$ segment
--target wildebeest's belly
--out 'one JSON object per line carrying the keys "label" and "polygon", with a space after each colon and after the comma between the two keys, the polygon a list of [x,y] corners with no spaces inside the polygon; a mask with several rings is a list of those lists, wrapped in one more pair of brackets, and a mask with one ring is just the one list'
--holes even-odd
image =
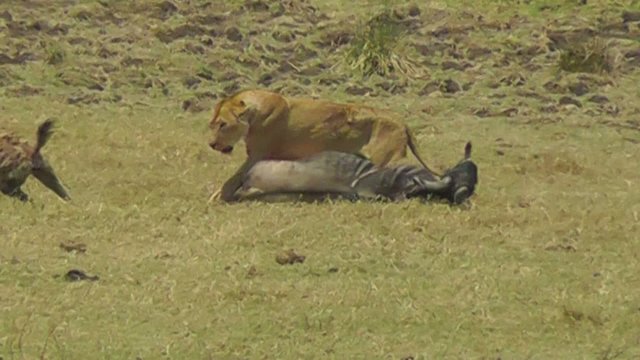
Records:
{"label": "wildebeest's belly", "polygon": [[337,174],[334,169],[329,166],[322,161],[309,162],[301,161],[269,160],[265,160],[257,163],[249,172],[244,186],[256,188],[268,193],[271,192],[352,192],[349,183],[341,174]]}

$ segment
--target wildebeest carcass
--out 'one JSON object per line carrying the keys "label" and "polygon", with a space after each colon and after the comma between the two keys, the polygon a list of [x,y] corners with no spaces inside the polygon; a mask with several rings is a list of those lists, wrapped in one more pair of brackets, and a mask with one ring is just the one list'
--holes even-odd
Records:
{"label": "wildebeest carcass", "polygon": [[57,177],[52,168],[41,154],[41,150],[52,134],[53,122],[51,119],[47,119],[38,127],[35,146],[31,146],[27,142],[12,134],[8,133],[4,133],[0,134],[0,192],[6,195],[17,198],[21,201],[25,202],[29,199],[28,195],[20,189],[30,175],[32,175],[48,188],[54,192],[61,198],[65,200],[70,200],[68,193]]}
{"label": "wildebeest carcass", "polygon": [[408,165],[385,168],[377,168],[367,158],[356,155],[332,151],[326,151],[305,159],[296,161],[266,160],[257,163],[246,173],[240,193],[241,199],[268,199],[274,196],[297,194],[302,200],[315,200],[324,198],[371,199],[398,201],[413,198],[429,199],[434,198],[445,199],[454,204],[461,204],[474,193],[477,182],[477,167],[471,159],[471,143],[466,143],[464,159],[440,176],[426,168]]}

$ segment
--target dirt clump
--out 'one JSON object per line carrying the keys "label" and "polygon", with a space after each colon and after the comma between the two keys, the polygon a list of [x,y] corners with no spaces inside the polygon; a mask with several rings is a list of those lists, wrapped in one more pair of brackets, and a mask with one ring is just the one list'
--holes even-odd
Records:
{"label": "dirt clump", "polygon": [[79,243],[72,242],[68,243],[60,243],[59,246],[61,249],[67,252],[71,252],[84,253],[86,252],[87,248],[86,244],[82,243]]}
{"label": "dirt clump", "polygon": [[209,110],[213,108],[216,99],[218,98],[217,95],[209,91],[204,91],[197,94],[184,100],[181,105],[182,110],[188,112],[193,113],[197,113]]}
{"label": "dirt clump", "polygon": [[470,63],[461,63],[453,61],[447,60],[442,63],[442,69],[445,70],[450,70],[463,71],[468,68],[472,66]]}
{"label": "dirt clump", "polygon": [[15,97],[19,97],[34,96],[39,95],[44,93],[44,89],[25,84],[19,86],[10,88],[7,89],[7,95]]}
{"label": "dirt clump", "polygon": [[28,61],[32,61],[36,60],[36,58],[34,54],[30,53],[21,53],[13,57],[10,56],[5,53],[0,53],[0,65],[20,65],[24,64]]}
{"label": "dirt clump", "polygon": [[303,255],[297,254],[293,249],[289,249],[276,255],[276,262],[281,265],[290,265],[298,263],[302,263],[305,261],[306,257]]}
{"label": "dirt clump", "polygon": [[407,89],[406,91],[407,84],[406,82],[402,83],[400,83],[396,81],[384,81],[377,84],[376,83],[376,87],[380,88],[385,91],[394,95],[406,93]]}
{"label": "dirt clump", "polygon": [[590,102],[601,104],[608,103],[609,101],[608,97],[607,97],[603,95],[593,95],[587,100]]}
{"label": "dirt clump", "polygon": [[308,77],[312,77],[317,76],[323,73],[327,68],[325,64],[317,64],[314,66],[309,66],[301,70],[298,74],[302,76]]}
{"label": "dirt clump", "polygon": [[542,85],[544,89],[551,93],[557,94],[561,94],[566,92],[566,90],[564,86],[563,86],[559,83],[555,81],[549,81]]}
{"label": "dirt clump", "polygon": [[120,61],[120,65],[123,67],[130,67],[139,68],[143,66],[147,62],[143,59],[129,56],[127,56]]}
{"label": "dirt clump", "polygon": [[176,13],[178,12],[178,8],[173,2],[165,0],[156,5],[152,16],[153,16],[161,20],[166,20]]}
{"label": "dirt clump", "polygon": [[489,57],[493,52],[491,49],[474,45],[470,45],[466,50],[465,54],[467,59],[472,60],[480,59]]}
{"label": "dirt clump", "polygon": [[184,78],[182,82],[185,87],[189,89],[197,88],[200,83],[203,81],[198,78],[193,76],[189,76],[185,78]]}
{"label": "dirt clump", "polygon": [[462,91],[462,88],[459,83],[454,80],[450,79],[445,79],[445,80],[441,82],[439,88],[443,93],[452,94]]}
{"label": "dirt clump", "polygon": [[230,27],[225,30],[225,35],[227,39],[233,42],[238,42],[242,41],[244,37],[241,32],[237,27]]}
{"label": "dirt clump", "polygon": [[640,20],[640,11],[624,11],[622,14],[623,23],[634,22],[639,22]]}
{"label": "dirt clump", "polygon": [[13,21],[13,17],[11,13],[7,10],[6,10],[0,13],[0,19],[2,19],[6,21],[7,22],[11,22]]}
{"label": "dirt clump", "polygon": [[267,73],[265,74],[264,74],[258,79],[257,83],[264,86],[268,86],[270,85],[274,82],[275,78],[273,74]]}
{"label": "dirt clump", "polygon": [[521,86],[525,84],[526,83],[526,79],[523,74],[518,73],[516,74],[512,74],[507,76],[500,79],[500,83],[507,86]]}
{"label": "dirt clump", "polygon": [[570,92],[577,96],[582,96],[588,93],[589,91],[589,86],[584,82],[579,81],[581,82],[574,83],[569,85],[568,88]]}
{"label": "dirt clump", "polygon": [[124,98],[120,95],[116,94],[102,94],[98,92],[77,91],[67,98],[67,104],[74,105],[92,105],[97,104],[103,102],[109,102],[114,103],[119,102]]}
{"label": "dirt clump", "polygon": [[247,0],[243,6],[244,9],[251,11],[258,11],[256,12],[263,11],[269,11],[270,7],[269,6],[266,2],[258,0]]}
{"label": "dirt clump", "polygon": [[558,102],[559,105],[574,105],[579,108],[582,107],[582,103],[578,100],[569,96],[564,96],[560,98]]}
{"label": "dirt clump", "polygon": [[277,30],[272,33],[273,40],[274,39],[280,42],[285,43],[289,43],[295,40],[296,36],[294,32],[290,31],[283,31]]}
{"label": "dirt clump", "polygon": [[347,94],[351,95],[355,95],[362,96],[369,95],[375,91],[371,88],[366,86],[361,86],[353,85],[348,87],[344,90]]}
{"label": "dirt clump", "polygon": [[107,47],[105,46],[103,46],[99,48],[96,53],[97,56],[103,59],[109,59],[118,55],[118,52],[111,50]]}
{"label": "dirt clump", "polygon": [[321,48],[331,50],[335,50],[350,43],[354,39],[354,34],[345,30],[336,30],[338,31],[328,32],[322,35],[320,39],[313,42],[313,44]]}
{"label": "dirt clump", "polygon": [[205,35],[215,36],[214,37],[219,35],[217,31],[200,26],[196,25],[185,24],[170,29],[162,30],[156,33],[156,37],[163,43],[170,43],[178,39],[189,37],[193,37]]}

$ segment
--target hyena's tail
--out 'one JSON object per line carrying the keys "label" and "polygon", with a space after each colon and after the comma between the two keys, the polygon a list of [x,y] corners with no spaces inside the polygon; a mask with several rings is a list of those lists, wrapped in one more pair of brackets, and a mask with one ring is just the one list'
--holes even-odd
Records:
{"label": "hyena's tail", "polygon": [[69,194],[56,175],[53,169],[44,159],[40,154],[40,150],[47,142],[53,133],[53,129],[54,121],[51,119],[47,119],[38,127],[36,143],[32,158],[32,175],[48,188],[57,194],[61,198],[64,200],[70,200]]}
{"label": "hyena's tail", "polygon": [[36,143],[34,151],[34,154],[38,154],[41,149],[47,142],[50,138],[53,133],[54,120],[50,119],[47,119],[39,126],[37,130]]}

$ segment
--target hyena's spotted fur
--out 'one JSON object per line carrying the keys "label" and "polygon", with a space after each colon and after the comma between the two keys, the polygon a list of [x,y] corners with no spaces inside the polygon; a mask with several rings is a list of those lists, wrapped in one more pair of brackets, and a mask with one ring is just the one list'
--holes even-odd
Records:
{"label": "hyena's spotted fur", "polygon": [[53,121],[49,119],[46,120],[38,127],[35,146],[31,146],[28,142],[11,133],[0,133],[0,192],[7,195],[26,202],[29,198],[20,188],[31,174],[48,188],[54,192],[61,198],[68,201],[70,198],[66,190],[55,174],[52,168],[44,158],[40,151],[52,135]]}

